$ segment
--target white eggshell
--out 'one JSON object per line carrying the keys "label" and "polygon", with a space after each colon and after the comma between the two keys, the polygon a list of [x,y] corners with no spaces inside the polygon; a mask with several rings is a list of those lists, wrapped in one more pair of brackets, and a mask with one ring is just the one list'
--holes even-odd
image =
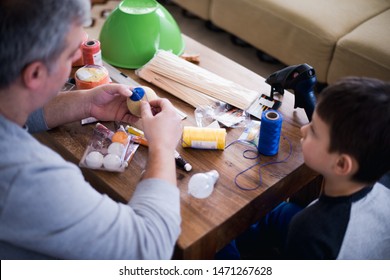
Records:
{"label": "white eggshell", "polygon": [[86,156],[85,161],[87,165],[88,166],[92,168],[99,168],[102,166],[103,162],[103,156],[100,152],[96,151],[92,151]]}
{"label": "white eggshell", "polygon": [[110,154],[114,154],[120,157],[123,155],[125,148],[125,147],[122,143],[116,142],[114,142],[110,144],[108,148],[108,153]]}
{"label": "white eggshell", "polygon": [[106,169],[111,170],[118,170],[121,166],[121,161],[120,157],[114,154],[107,154],[104,158],[103,160],[103,164]]}

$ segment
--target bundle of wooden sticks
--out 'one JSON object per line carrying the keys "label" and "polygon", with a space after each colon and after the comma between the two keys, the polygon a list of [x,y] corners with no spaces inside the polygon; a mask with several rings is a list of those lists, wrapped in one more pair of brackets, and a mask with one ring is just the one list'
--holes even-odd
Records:
{"label": "bundle of wooden sticks", "polygon": [[136,74],[143,79],[163,89],[186,102],[194,107],[202,105],[213,105],[217,100],[222,101],[243,110],[247,109],[259,96],[258,92],[251,90],[219,76],[199,66],[185,60],[168,51],[160,50],[151,61],[141,68],[136,71]]}

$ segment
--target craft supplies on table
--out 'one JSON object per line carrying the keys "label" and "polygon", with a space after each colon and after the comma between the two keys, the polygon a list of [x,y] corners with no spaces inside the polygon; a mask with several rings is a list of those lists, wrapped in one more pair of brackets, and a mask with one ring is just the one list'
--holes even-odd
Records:
{"label": "craft supplies on table", "polygon": [[102,58],[100,46],[100,42],[97,40],[89,40],[82,43],[82,51],[83,61],[84,65],[98,65],[102,66],[103,65],[102,60]]}
{"label": "craft supplies on table", "polygon": [[117,131],[113,131],[101,124],[97,123],[81,160],[78,166],[87,168],[115,172],[123,172],[134,155],[139,146],[140,145],[132,141],[132,136],[128,134],[122,126]]}
{"label": "craft supplies on table", "polygon": [[135,88],[132,90],[132,95],[128,98],[127,99],[127,106],[129,110],[134,116],[141,117],[140,101],[143,100],[149,102],[152,100],[157,99],[158,97],[154,91],[154,90],[149,87],[144,86],[140,86]]}
{"label": "craft supplies on table", "polygon": [[137,75],[147,81],[158,86],[186,102],[194,107],[201,105],[210,105],[214,103],[218,100],[225,102],[237,108],[244,110],[248,108],[260,95],[257,91],[245,88],[245,87],[217,75],[199,66],[180,58],[172,53],[167,51],[159,50],[154,57],[144,66],[136,70]]}
{"label": "craft supplies on table", "polygon": [[[113,66],[103,61],[103,65],[109,72],[109,74],[112,80],[118,83],[128,85],[132,87],[136,87],[141,86],[141,85],[130,77]],[[178,113],[180,115],[181,119],[185,119],[187,116],[184,112],[180,110],[175,107],[175,109]]]}
{"label": "craft supplies on table", "polygon": [[222,128],[197,127],[184,126],[183,130],[182,141],[182,147],[186,148],[209,149],[213,149],[224,150],[226,141],[226,129]]}
{"label": "craft supplies on table", "polygon": [[[148,146],[148,142],[145,136],[143,131],[134,127],[127,125],[125,128],[126,131],[133,136],[132,140],[136,143],[140,144],[144,146]],[[192,170],[192,165],[187,162],[179,153],[176,149],[174,152],[175,161],[177,166],[188,172]]]}
{"label": "craft supplies on table", "polygon": [[194,197],[200,199],[204,199],[210,196],[214,190],[214,186],[219,177],[219,173],[215,170],[211,170],[211,171],[203,173],[197,173],[193,175],[192,176],[189,181],[188,186],[188,193]]}
{"label": "craft supplies on table", "polygon": [[258,148],[259,153],[268,156],[272,156],[277,154],[279,149],[279,144],[282,126],[283,119],[281,114],[277,111],[273,110],[268,110],[263,112],[260,129],[260,133],[259,137]]}
{"label": "craft supplies on table", "polygon": [[109,73],[105,67],[98,65],[87,65],[85,66],[80,68],[76,71],[75,76],[76,85],[77,89],[90,89],[99,86],[99,85],[108,84],[110,81]]}

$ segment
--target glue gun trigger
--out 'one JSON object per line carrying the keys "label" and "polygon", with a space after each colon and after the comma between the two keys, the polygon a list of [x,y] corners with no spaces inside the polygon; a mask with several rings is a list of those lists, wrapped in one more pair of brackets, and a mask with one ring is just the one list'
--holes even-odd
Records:
{"label": "glue gun trigger", "polygon": [[280,94],[283,95],[284,95],[284,88],[280,85],[274,85],[272,86],[271,87],[271,92],[270,96],[273,101],[274,97],[274,94],[275,92]]}

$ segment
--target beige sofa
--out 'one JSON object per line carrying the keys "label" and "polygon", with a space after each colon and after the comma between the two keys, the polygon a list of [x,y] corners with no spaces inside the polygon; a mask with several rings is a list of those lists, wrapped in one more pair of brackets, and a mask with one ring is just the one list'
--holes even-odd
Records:
{"label": "beige sofa", "polygon": [[287,65],[307,63],[315,68],[318,81],[324,83],[331,83],[342,77],[351,75],[375,77],[385,80],[390,80],[390,0],[297,0],[293,1],[289,0],[171,0],[181,7],[205,20],[211,21],[215,25],[245,41],[260,50],[272,56]]}

